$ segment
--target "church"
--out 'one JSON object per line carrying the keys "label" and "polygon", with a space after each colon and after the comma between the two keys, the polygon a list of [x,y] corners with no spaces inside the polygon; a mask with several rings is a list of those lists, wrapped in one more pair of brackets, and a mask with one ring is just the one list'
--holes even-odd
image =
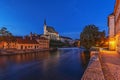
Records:
{"label": "church", "polygon": [[59,40],[59,33],[53,28],[55,27],[49,26],[46,24],[46,20],[44,20],[44,37],[45,37],[50,40]]}

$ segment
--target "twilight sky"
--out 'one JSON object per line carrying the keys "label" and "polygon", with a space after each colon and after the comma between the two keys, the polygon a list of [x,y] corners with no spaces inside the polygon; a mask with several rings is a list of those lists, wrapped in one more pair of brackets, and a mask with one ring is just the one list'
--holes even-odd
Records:
{"label": "twilight sky", "polygon": [[79,38],[80,33],[83,29],[85,25],[92,24],[94,24],[99,27],[100,30],[106,30],[107,32],[107,18],[109,14],[113,12],[115,1],[116,0],[0,0],[0,27],[5,26],[7,27],[9,31],[10,31],[15,35],[26,35],[30,33],[31,32],[41,34],[43,33],[43,23],[45,18],[46,18],[47,24],[54,27],[60,34],[61,35],[68,36],[74,38]]}

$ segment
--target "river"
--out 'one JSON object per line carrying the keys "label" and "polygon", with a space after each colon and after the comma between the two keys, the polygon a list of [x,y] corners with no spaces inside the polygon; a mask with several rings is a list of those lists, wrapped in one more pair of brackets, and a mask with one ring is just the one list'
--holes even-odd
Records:
{"label": "river", "polygon": [[77,48],[61,48],[56,51],[52,52],[47,51],[38,53],[23,54],[19,55],[1,56],[0,57],[0,80],[80,80],[85,70],[87,62],[86,59],[85,55],[81,52],[84,50]]}

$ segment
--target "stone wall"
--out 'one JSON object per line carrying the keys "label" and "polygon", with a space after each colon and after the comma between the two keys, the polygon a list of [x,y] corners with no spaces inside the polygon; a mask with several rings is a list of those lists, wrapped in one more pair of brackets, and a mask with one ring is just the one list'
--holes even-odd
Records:
{"label": "stone wall", "polygon": [[91,56],[88,66],[83,75],[81,79],[82,80],[105,80],[104,77],[101,65],[99,57],[99,52],[95,51],[91,51]]}

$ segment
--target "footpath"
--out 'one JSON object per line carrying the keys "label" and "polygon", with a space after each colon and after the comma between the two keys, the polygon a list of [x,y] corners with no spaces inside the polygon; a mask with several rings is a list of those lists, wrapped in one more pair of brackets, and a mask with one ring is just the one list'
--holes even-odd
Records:
{"label": "footpath", "polygon": [[115,51],[107,51],[103,50],[101,51],[99,52],[101,53],[92,54],[90,61],[86,70],[84,73],[83,78],[82,76],[81,80],[120,80],[120,53],[118,53]]}
{"label": "footpath", "polygon": [[105,79],[106,80],[120,80],[120,53],[118,53],[115,51],[101,51],[100,53],[101,59],[101,63],[103,72]]}

